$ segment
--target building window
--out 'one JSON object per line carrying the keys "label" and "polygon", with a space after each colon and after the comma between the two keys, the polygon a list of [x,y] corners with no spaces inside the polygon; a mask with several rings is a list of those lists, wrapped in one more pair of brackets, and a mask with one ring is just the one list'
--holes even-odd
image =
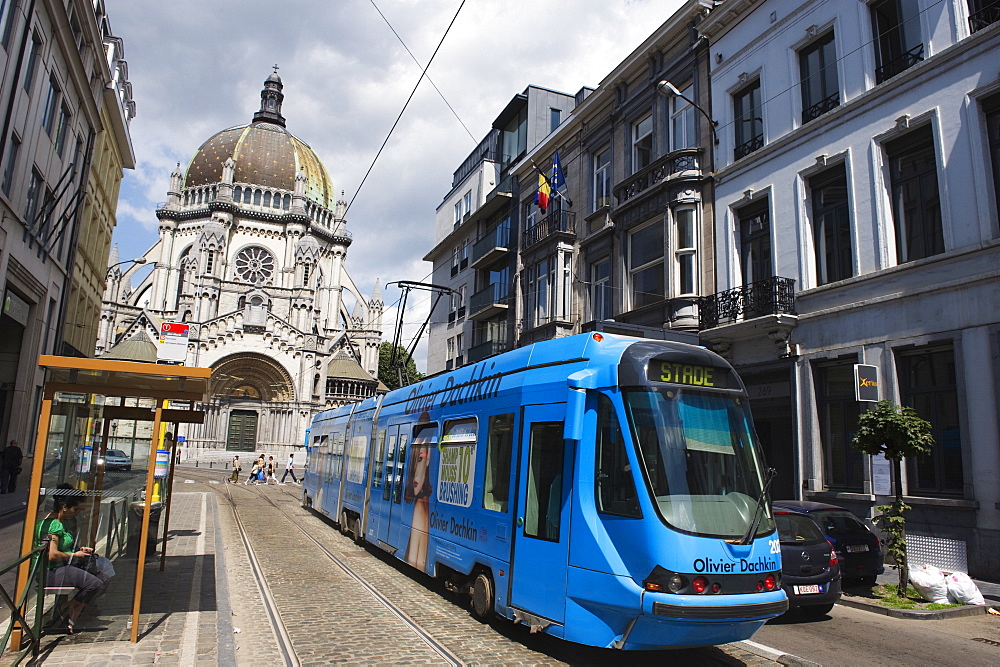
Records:
{"label": "building window", "polygon": [[842,164],[809,179],[809,185],[812,194],[813,236],[815,252],[817,286],[845,279],[853,275],[853,264],[848,193],[845,166]]}
{"label": "building window", "polygon": [[5,50],[9,49],[12,32],[15,0],[0,0],[0,30],[0,42]]}
{"label": "building window", "polygon": [[34,226],[34,222],[37,215],[40,198],[43,179],[39,172],[33,168],[31,174],[26,195],[25,212],[25,224],[31,230]]}
{"label": "building window", "polygon": [[246,283],[253,284],[266,284],[271,278],[275,269],[275,260],[269,251],[261,247],[253,246],[243,249],[236,255],[235,270],[238,277]]}
{"label": "building window", "polygon": [[527,300],[526,307],[526,329],[535,327],[546,323],[551,320],[553,309],[553,292],[555,280],[553,258],[549,257],[540,261],[528,269],[528,283],[526,293]]}
{"label": "building window", "polygon": [[605,257],[590,265],[589,278],[589,298],[592,320],[605,320],[611,318],[611,258]]}
{"label": "building window", "polygon": [[764,146],[763,124],[761,100],[760,81],[757,80],[734,95],[735,138],[734,161],[739,159]]}
{"label": "building window", "polygon": [[611,166],[611,147],[607,146],[593,156],[593,191],[594,195],[593,206],[594,211],[611,204],[612,171]]}
{"label": "building window", "polygon": [[60,110],[60,114],[58,122],[56,126],[56,134],[54,142],[54,151],[62,158],[64,148],[70,114],[69,110],[64,103]]}
{"label": "building window", "polygon": [[663,224],[658,220],[632,233],[629,238],[629,267],[632,303],[632,308],[638,308],[661,301],[664,297],[664,247]]}
{"label": "building window", "polygon": [[454,337],[447,338],[446,364],[449,370],[455,366],[453,361],[456,355],[456,346]]}
{"label": "building window", "polygon": [[831,31],[801,51],[799,55],[801,83],[802,107],[802,123],[806,123],[839,106],[839,91],[834,33]]}
{"label": "building window", "polygon": [[[32,33],[32,41],[25,69],[24,90],[30,94],[30,90],[34,79],[37,68],[37,64],[41,46],[41,37],[36,33]],[[5,48],[7,45],[7,41],[8,35],[5,34]],[[13,22],[8,21],[8,26]]]}
{"label": "building window", "polygon": [[465,194],[463,200],[463,205],[464,211],[463,216],[463,220],[467,218],[471,215],[472,207],[472,194],[471,190]]}
{"label": "building window", "polygon": [[459,261],[459,270],[463,270],[468,267],[469,257],[470,242],[466,239],[461,246]]}
{"label": "building window", "polygon": [[901,264],[942,253],[944,246],[933,136],[930,126],[926,126],[886,144],[891,184],[892,209],[896,240],[897,262]]}
{"label": "building window", "polygon": [[561,110],[554,108],[550,108],[550,132],[555,130],[560,124],[561,120]]}
{"label": "building window", "polygon": [[461,224],[462,220],[462,201],[457,201],[454,207],[454,227],[457,228]]}
{"label": "building window", "polygon": [[907,460],[909,492],[911,496],[916,492],[934,494],[954,495],[963,493],[963,464],[954,352],[952,346],[942,347],[929,347],[898,353],[897,368],[899,374],[901,403],[914,409],[920,417],[930,422],[935,445],[927,455]]}
{"label": "building window", "polygon": [[973,33],[985,28],[994,23],[1000,21],[1000,1],[996,0],[968,0],[970,29]]}
{"label": "building window", "polygon": [[696,239],[696,226],[695,209],[691,208],[675,210],[675,269],[677,294],[682,295],[696,294],[698,290],[696,270],[697,262]]}
{"label": "building window", "polygon": [[59,100],[61,93],[57,82],[53,74],[50,78],[50,86],[46,100],[42,118],[42,124],[47,134],[52,137]]}
{"label": "building window", "polygon": [[763,201],[749,205],[738,211],[737,215],[740,231],[740,255],[743,284],[748,285],[758,281],[773,277],[771,254],[771,236],[768,200]]}
{"label": "building window", "polygon": [[[993,180],[995,200],[998,218],[1000,218],[1000,93],[984,100],[983,107],[986,118],[989,151]],[[1000,14],[1000,3],[996,9]]]}
{"label": "building window", "polygon": [[693,86],[689,86],[680,92],[682,96],[671,96],[670,101],[671,131],[670,136],[670,151],[696,146],[695,130],[695,109],[688,99],[693,99]]}
{"label": "building window", "polygon": [[18,137],[12,134],[3,174],[2,186],[2,190],[5,195],[9,197],[11,193],[13,178],[16,169],[19,150],[21,143]]}
{"label": "building window", "polygon": [[454,358],[454,364],[457,369],[464,364],[464,357],[463,353],[464,345],[464,335],[460,333],[457,334],[455,339],[456,343],[456,355]]}
{"label": "building window", "polygon": [[876,84],[881,83],[908,69],[924,59],[924,46],[921,39],[920,22],[920,10],[918,0],[878,0],[871,4],[871,14],[873,27],[876,62]]}
{"label": "building window", "polygon": [[824,480],[827,488],[861,492],[863,485],[864,457],[850,446],[856,429],[859,410],[854,389],[854,360],[818,364],[815,369],[816,377],[817,408],[821,442],[824,458]]}
{"label": "building window", "polygon": [[633,173],[638,171],[649,165],[652,161],[653,141],[652,133],[653,131],[653,123],[652,116],[650,114],[632,125],[632,150]]}

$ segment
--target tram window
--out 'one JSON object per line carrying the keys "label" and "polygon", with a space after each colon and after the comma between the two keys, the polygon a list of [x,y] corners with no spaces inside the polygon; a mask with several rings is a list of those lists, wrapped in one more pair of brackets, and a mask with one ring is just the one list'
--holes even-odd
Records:
{"label": "tram window", "polygon": [[503,414],[490,417],[487,444],[487,458],[482,508],[507,513],[508,502],[511,458],[512,454],[513,414]]}
{"label": "tram window", "polygon": [[404,434],[400,434],[399,444],[399,448],[394,469],[394,476],[395,484],[393,494],[393,502],[398,505],[401,502],[402,494],[403,474],[402,473],[406,458],[407,442],[407,436]]}
{"label": "tram window", "polygon": [[527,492],[525,514],[524,535],[532,537],[559,542],[560,532],[562,485],[563,451],[563,422],[539,422],[531,425],[531,430],[529,450]]}
{"label": "tram window", "polygon": [[385,474],[385,483],[383,489],[383,500],[388,501],[391,496],[391,491],[395,477],[394,476],[394,469],[395,451],[397,440],[395,433],[388,436],[386,448],[384,472]]}
{"label": "tram window", "polygon": [[381,488],[383,480],[383,462],[386,433],[386,429],[378,430],[376,452],[374,457],[374,469],[372,479],[372,484],[373,488]]}
{"label": "tram window", "polygon": [[642,514],[640,509],[632,471],[625,448],[621,427],[611,401],[607,396],[601,395],[599,400],[597,441],[596,446],[596,467],[595,492],[598,511],[602,513],[627,517],[641,518]]}
{"label": "tram window", "polygon": [[343,459],[345,433],[337,433],[333,435],[332,446],[332,467],[331,474],[333,478],[339,479],[341,475]]}

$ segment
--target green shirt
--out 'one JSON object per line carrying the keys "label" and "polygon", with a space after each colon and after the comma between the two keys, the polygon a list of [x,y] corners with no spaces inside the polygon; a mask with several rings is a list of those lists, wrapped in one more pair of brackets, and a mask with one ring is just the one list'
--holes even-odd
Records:
{"label": "green shirt", "polygon": [[[62,552],[67,552],[71,551],[74,543],[74,539],[72,535],[58,519],[54,518],[48,518],[39,522],[36,534],[36,547],[42,545],[42,541],[46,535],[54,535],[57,540],[57,549]],[[53,569],[65,564],[61,561],[57,561],[49,559],[49,569]]]}

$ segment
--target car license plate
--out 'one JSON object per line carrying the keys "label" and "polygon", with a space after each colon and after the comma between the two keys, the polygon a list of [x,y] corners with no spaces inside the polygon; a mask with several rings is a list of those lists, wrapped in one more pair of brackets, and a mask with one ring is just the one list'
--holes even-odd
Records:
{"label": "car license plate", "polygon": [[848,553],[853,553],[868,552],[870,547],[866,544],[861,544],[859,545],[847,545],[846,549]]}
{"label": "car license plate", "polygon": [[818,594],[822,592],[822,585],[806,585],[804,586],[793,586],[794,593],[797,595],[808,594]]}

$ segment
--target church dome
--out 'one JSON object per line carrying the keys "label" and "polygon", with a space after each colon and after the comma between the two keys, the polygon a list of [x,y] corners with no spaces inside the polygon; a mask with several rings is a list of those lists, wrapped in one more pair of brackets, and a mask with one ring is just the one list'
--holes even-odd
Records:
{"label": "church dome", "polygon": [[230,156],[235,162],[234,183],[258,185],[263,187],[294,191],[296,175],[301,171],[306,177],[305,197],[328,209],[334,209],[336,197],[329,173],[317,155],[307,144],[290,133],[285,127],[285,121],[280,112],[283,98],[281,80],[275,72],[266,79],[261,95],[261,109],[254,115],[253,122],[220,131],[203,143],[190,162],[184,176],[184,187],[188,188],[219,183],[223,177],[223,165]]}

